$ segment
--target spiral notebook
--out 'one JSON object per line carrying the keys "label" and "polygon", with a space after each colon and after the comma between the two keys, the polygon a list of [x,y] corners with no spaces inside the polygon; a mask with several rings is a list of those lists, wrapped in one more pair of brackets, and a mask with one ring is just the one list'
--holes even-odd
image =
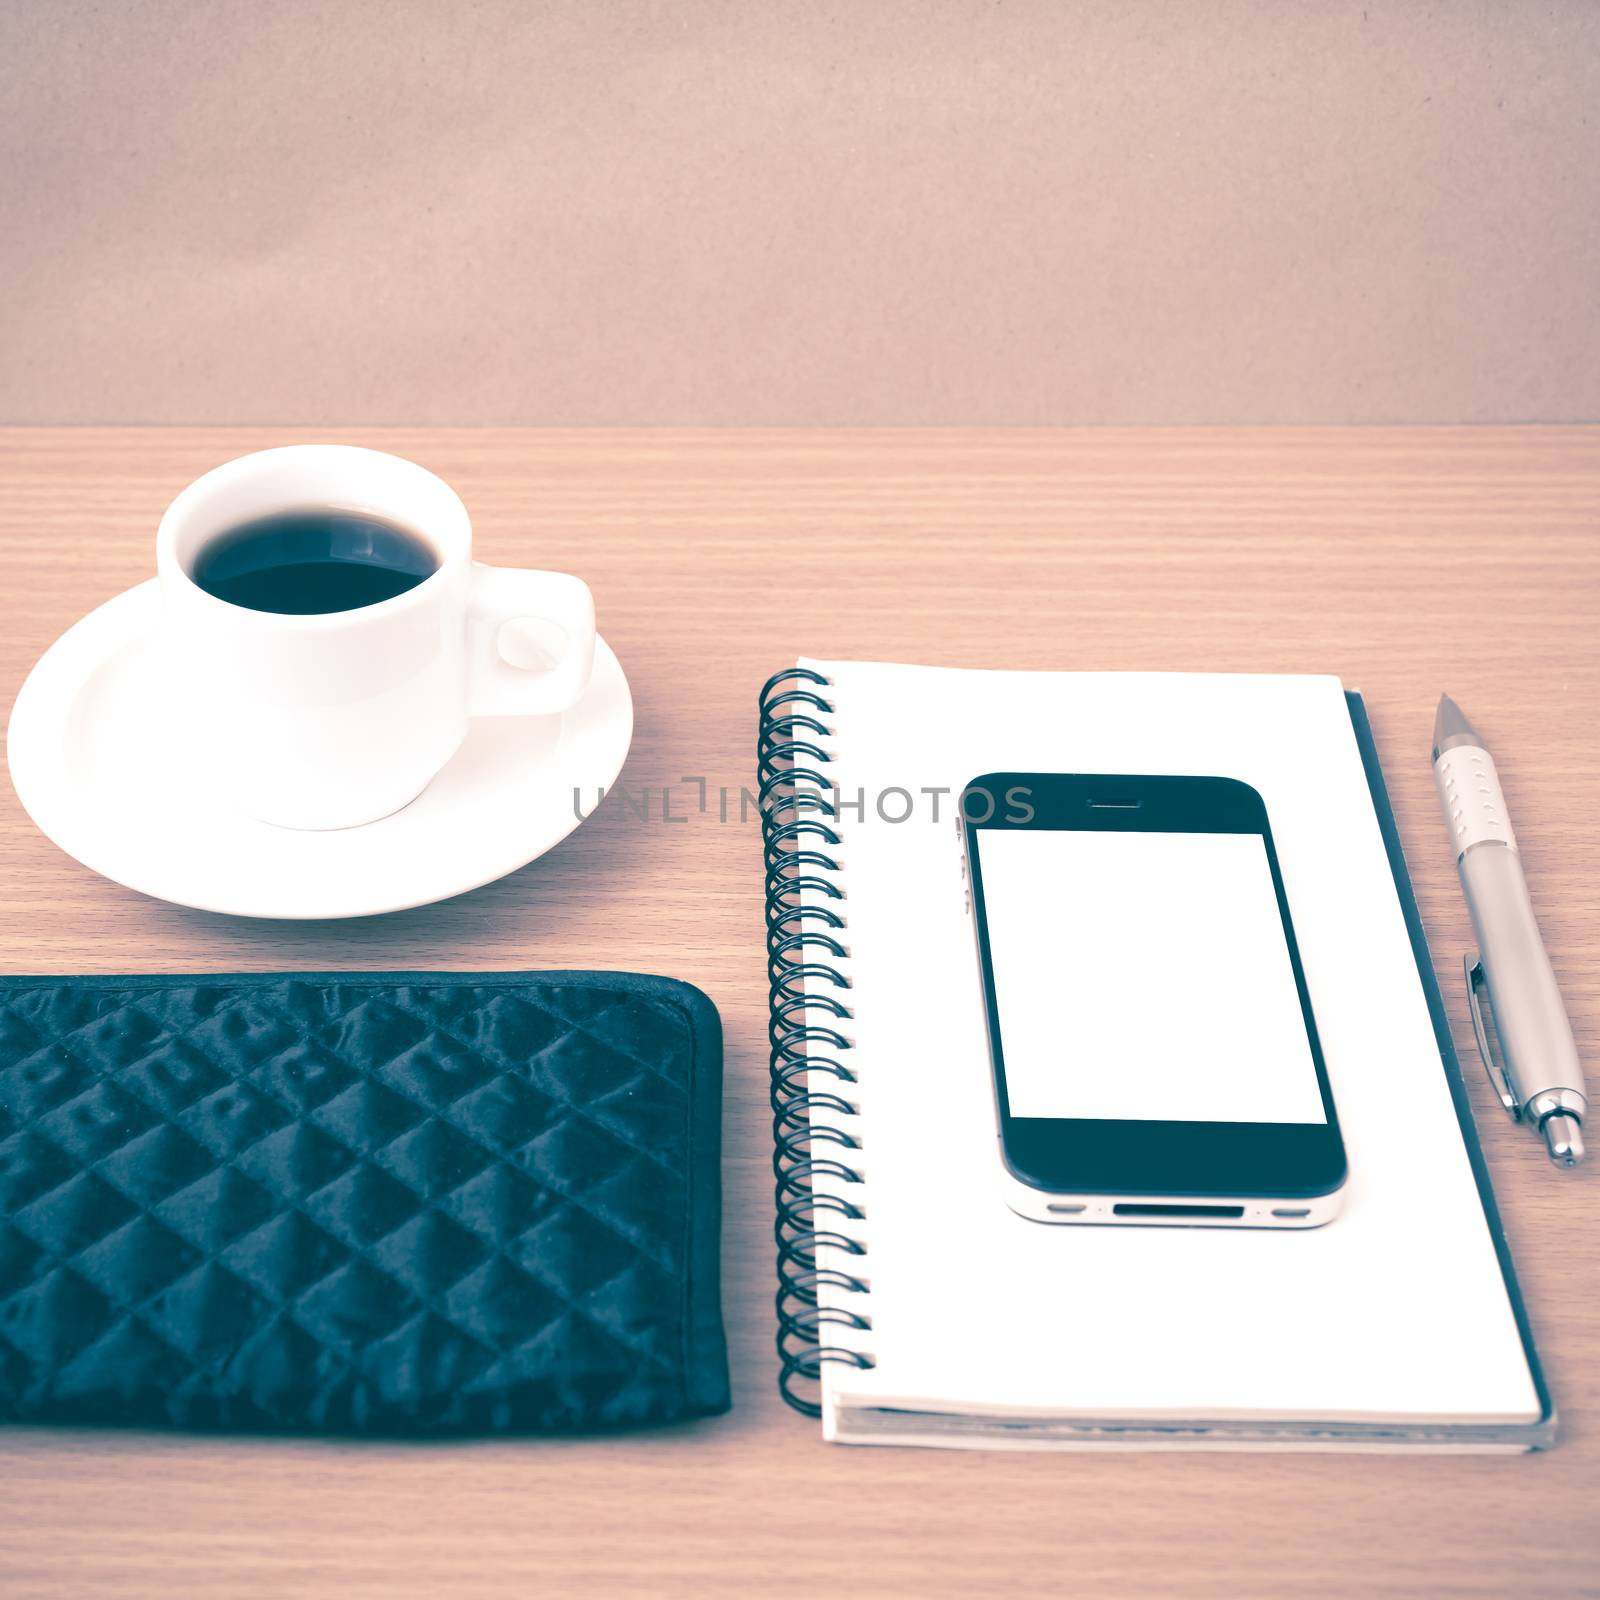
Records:
{"label": "spiral notebook", "polygon": [[[836,1442],[959,1446],[1527,1450],[1554,1440],[1554,1416],[1478,1145],[1361,699],[1332,677],[988,672],[804,659],[763,690],[759,749],[767,873],[779,1247],[780,1388]],[[988,770],[1226,775],[1252,783],[1266,801],[1347,1149],[1350,1176],[1342,1215],[1311,1231],[1038,1225],[1010,1212],[1002,1197],[979,983],[951,797]]]}

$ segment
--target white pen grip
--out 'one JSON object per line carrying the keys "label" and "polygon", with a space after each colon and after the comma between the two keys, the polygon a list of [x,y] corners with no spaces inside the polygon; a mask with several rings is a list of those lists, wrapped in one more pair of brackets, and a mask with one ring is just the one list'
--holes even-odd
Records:
{"label": "white pen grip", "polygon": [[1447,823],[1458,858],[1474,845],[1491,841],[1516,850],[1516,840],[1509,823],[1505,801],[1493,760],[1482,747],[1465,744],[1444,752],[1435,763],[1435,774]]}

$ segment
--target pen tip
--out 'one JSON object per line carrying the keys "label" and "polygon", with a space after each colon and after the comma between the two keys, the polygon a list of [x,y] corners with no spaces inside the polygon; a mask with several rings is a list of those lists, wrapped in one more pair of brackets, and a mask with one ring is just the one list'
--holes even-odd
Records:
{"label": "pen tip", "polygon": [[1574,1167],[1584,1159],[1585,1147],[1578,1119],[1561,1111],[1547,1116],[1541,1128],[1551,1161],[1561,1167]]}
{"label": "pen tip", "polygon": [[1433,734],[1433,754],[1435,759],[1446,750],[1465,744],[1481,745],[1481,741],[1464,714],[1448,694],[1442,694],[1439,700]]}

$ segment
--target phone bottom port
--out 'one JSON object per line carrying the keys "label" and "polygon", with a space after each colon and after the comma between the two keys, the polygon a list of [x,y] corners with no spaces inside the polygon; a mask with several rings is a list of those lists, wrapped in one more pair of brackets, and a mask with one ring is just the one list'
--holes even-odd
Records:
{"label": "phone bottom port", "polygon": [[1117,1203],[1112,1207],[1115,1215],[1136,1216],[1192,1218],[1241,1218],[1244,1213],[1244,1206],[1141,1203]]}

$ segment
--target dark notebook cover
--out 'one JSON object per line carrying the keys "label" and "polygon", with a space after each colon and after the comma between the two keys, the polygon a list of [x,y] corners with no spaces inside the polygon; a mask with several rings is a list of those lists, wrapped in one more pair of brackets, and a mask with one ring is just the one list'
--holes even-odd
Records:
{"label": "dark notebook cover", "polygon": [[1528,1427],[1533,1448],[1547,1448],[1556,1438],[1555,1414],[1495,1198],[1416,900],[1363,697],[1357,690],[1345,693],[1371,794],[1405,920],[1457,1117],[1540,1404],[1540,1419]]}

